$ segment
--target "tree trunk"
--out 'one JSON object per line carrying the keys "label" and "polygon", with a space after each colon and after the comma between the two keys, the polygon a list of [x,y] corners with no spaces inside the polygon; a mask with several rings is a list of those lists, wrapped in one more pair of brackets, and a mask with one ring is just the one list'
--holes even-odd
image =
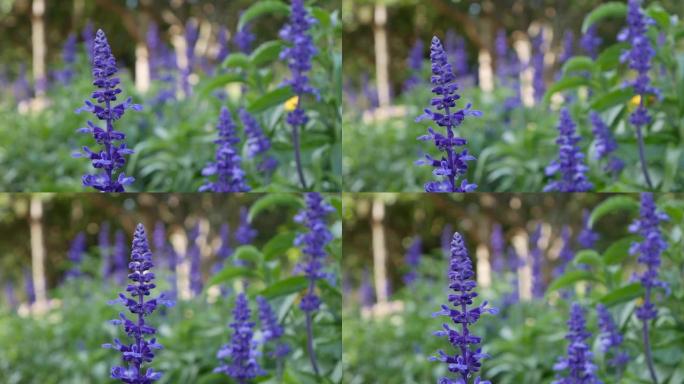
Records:
{"label": "tree trunk", "polygon": [[371,220],[372,236],[373,263],[374,279],[377,303],[387,303],[387,276],[386,265],[387,253],[385,243],[385,236],[383,222],[385,211],[384,203],[380,198],[375,198],[372,204],[372,216]]}
{"label": "tree trunk", "polygon": [[387,15],[387,9],[383,2],[375,5],[374,16],[374,44],[376,64],[376,78],[379,106],[382,108],[390,106],[389,64],[389,59],[387,35],[386,29]]}
{"label": "tree trunk", "polygon": [[136,44],[135,55],[136,59],[135,66],[135,83],[136,89],[140,92],[145,92],[149,90],[150,84],[149,57],[149,52],[144,42],[139,42]]}
{"label": "tree trunk", "polygon": [[45,250],[42,225],[43,208],[41,199],[39,195],[32,195],[30,199],[30,239],[32,262],[32,276],[35,293],[35,308],[37,312],[42,312],[46,307],[46,290],[45,267]]}
{"label": "tree trunk", "polygon": [[45,0],[33,0],[32,7],[32,15],[31,19],[32,27],[32,44],[33,66],[33,71],[35,94],[39,99],[45,96],[47,83],[46,70],[46,45],[45,26],[43,17],[45,12]]}

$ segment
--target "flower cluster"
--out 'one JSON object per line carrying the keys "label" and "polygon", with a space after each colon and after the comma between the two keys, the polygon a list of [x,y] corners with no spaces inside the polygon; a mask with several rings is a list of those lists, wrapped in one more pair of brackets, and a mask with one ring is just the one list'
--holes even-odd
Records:
{"label": "flower cluster", "polygon": [[182,69],[181,80],[183,92],[186,97],[190,96],[192,92],[192,86],[190,82],[190,76],[192,73],[196,61],[195,50],[199,35],[199,31],[197,23],[192,20],[190,20],[186,23],[184,36],[185,42],[185,58],[186,62],[184,68]]}
{"label": "flower cluster", "polygon": [[227,107],[222,107],[217,128],[219,137],[215,142],[217,146],[215,157],[217,161],[208,163],[202,171],[203,176],[208,176],[217,175],[217,181],[208,181],[200,187],[199,192],[209,191],[214,192],[248,192],[250,189],[245,180],[245,174],[241,167],[241,157],[236,147],[240,140],[236,132],[236,126]]}
{"label": "flower cluster", "polygon": [[561,237],[563,244],[561,249],[559,253],[559,259],[561,263],[557,271],[558,275],[563,274],[565,270],[570,262],[574,259],[575,254],[572,248],[570,240],[570,229],[568,226],[564,226],[561,232]]}
{"label": "flower cluster", "polygon": [[560,114],[560,119],[558,127],[559,132],[559,136],[556,141],[559,147],[559,157],[548,166],[545,171],[548,177],[560,172],[561,179],[552,181],[544,188],[544,192],[554,191],[563,192],[585,192],[593,189],[593,184],[587,180],[586,173],[588,169],[584,162],[584,154],[582,153],[578,144],[581,139],[576,133],[576,126],[572,119],[569,111],[564,107]]}
{"label": "flower cluster", "polygon": [[539,247],[539,241],[541,237],[541,224],[538,224],[534,232],[529,237],[530,256],[532,264],[531,268],[532,280],[532,294],[534,298],[541,298],[544,294],[544,284],[542,272],[542,251]]}
{"label": "flower cluster", "polygon": [[200,232],[199,223],[193,229],[189,231],[187,238],[188,239],[187,256],[190,262],[190,288],[193,295],[197,295],[201,293],[203,284],[202,283],[201,260],[201,254],[199,246],[197,242]]}
{"label": "flower cluster", "polygon": [[504,265],[504,256],[505,240],[503,232],[502,227],[499,223],[495,223],[492,230],[492,234],[490,240],[491,253],[490,254],[490,261],[492,265],[493,270],[498,273],[502,272]]}
{"label": "flower cluster", "polygon": [[321,303],[320,299],[315,293],[315,285],[317,280],[326,278],[327,274],[323,270],[323,262],[327,255],[325,247],[333,238],[332,234],[328,229],[326,221],[328,215],[333,211],[333,207],[325,201],[319,193],[306,193],[305,197],[306,207],[295,216],[295,222],[306,226],[308,231],[297,235],[295,239],[295,245],[301,247],[303,252],[307,257],[306,263],[298,265],[297,269],[303,272],[309,278],[309,286],[307,292],[301,300],[300,307],[304,312],[312,312],[318,310]]}
{"label": "flower cluster", "polygon": [[[586,329],[586,325],[583,308],[577,303],[573,303],[571,307],[570,317],[567,323],[569,330],[566,338],[569,342],[567,349],[567,357],[561,358],[554,366],[554,370],[558,372],[557,378],[552,384],[598,384],[602,383],[595,374],[597,368],[593,362],[593,355],[586,341],[591,335]],[[561,372],[566,372],[565,376],[561,376]]]}
{"label": "flower cluster", "polygon": [[[114,343],[103,344],[103,347],[120,351],[124,362],[127,366],[114,366],[111,371],[111,378],[116,379],[128,384],[149,384],[160,379],[163,374],[150,368],[143,372],[143,365],[151,363],[155,355],[154,350],[163,348],[155,339],[156,329],[145,322],[146,317],[152,314],[159,305],[172,306],[173,302],[166,300],[162,296],[152,299],[147,298],[156,286],[154,282],[155,275],[151,270],[153,266],[152,257],[143,225],[138,223],[135,232],[132,247],[131,257],[129,265],[130,271],[129,278],[131,282],[126,289],[127,294],[121,292],[118,299],[112,302],[124,305],[135,319],[128,318],[123,312],[119,314],[119,319],[111,321],[116,325],[121,325],[132,341],[131,345],[123,343],[118,339],[114,339]],[[150,341],[145,338],[151,336]]]}
{"label": "flower cluster", "polygon": [[612,358],[608,360],[608,364],[616,368],[621,369],[629,362],[629,355],[620,349],[623,342],[623,337],[619,332],[615,323],[608,309],[602,304],[598,304],[596,308],[598,316],[598,326],[601,331],[600,338],[600,348],[603,353],[607,353],[612,352]]}
{"label": "flower cluster", "polygon": [[417,86],[421,82],[419,75],[422,69],[423,63],[423,58],[424,44],[419,38],[414,44],[410,51],[410,53],[407,62],[408,70],[409,68],[411,74],[409,78],[405,81],[403,87],[405,91],[409,91]]}
{"label": "flower cluster", "polygon": [[217,354],[217,358],[221,360],[228,359],[229,363],[221,365],[213,370],[214,372],[223,373],[234,379],[240,384],[244,384],[256,377],[264,374],[256,359],[257,355],[256,344],[253,340],[253,330],[255,323],[251,321],[251,311],[249,307],[249,303],[244,293],[240,293],[237,297],[233,313],[234,318],[230,326],[233,330],[233,335],[230,343],[225,345],[220,348]]}
{"label": "flower cluster", "polygon": [[[83,146],[83,153],[79,152],[72,156],[77,157],[85,157],[90,159],[94,168],[103,172],[94,174],[83,175],[82,182],[85,187],[90,187],[103,192],[125,192],[125,186],[130,184],[134,181],[134,177],[127,177],[123,172],[117,173],[126,163],[125,156],[134,153],[123,142],[125,138],[125,133],[114,130],[114,122],[120,119],[127,109],[139,111],[143,107],[133,103],[130,97],[125,101],[118,104],[114,103],[121,91],[118,87],[120,79],[114,76],[118,71],[114,57],[106,37],[102,30],[98,30],[92,46],[92,74],[94,79],[93,83],[97,88],[90,97],[98,103],[97,105],[86,99],[84,107],[79,108],[76,112],[87,111],[92,113],[107,125],[104,129],[89,120],[86,127],[79,129],[78,132],[91,134],[98,145],[102,146],[103,150],[96,152],[87,147]],[[122,142],[118,146],[116,142]]]}
{"label": "flower cluster", "polygon": [[271,141],[264,133],[256,119],[243,108],[238,111],[239,117],[243,124],[245,133],[247,137],[246,145],[247,149],[247,155],[250,159],[260,155],[262,156],[261,161],[258,166],[258,170],[261,172],[270,173],[277,167],[278,163],[275,158],[266,154],[271,147]]}
{"label": "flower cluster", "polygon": [[574,33],[568,29],[563,36],[563,50],[559,58],[559,62],[561,65],[568,61],[574,54]]}
{"label": "flower cluster", "polygon": [[588,210],[585,209],[583,212],[582,221],[582,229],[578,235],[578,241],[581,246],[586,249],[590,249],[594,247],[595,243],[598,241],[599,237],[598,233],[594,232],[589,225],[589,215]]}
{"label": "flower cluster", "polygon": [[447,50],[451,55],[451,60],[447,59],[453,64],[454,74],[457,78],[461,79],[469,75],[468,56],[465,41],[463,37],[456,34],[453,30],[448,30],[446,37],[446,44]]}
{"label": "flower cluster", "polygon": [[420,265],[420,261],[422,253],[422,242],[420,237],[416,237],[412,242],[407,251],[405,257],[405,262],[409,269],[407,273],[403,275],[403,280],[406,285],[410,285],[416,280],[418,275],[417,271]]}
{"label": "flower cluster", "polygon": [[600,159],[608,159],[606,164],[604,170],[614,175],[620,174],[625,165],[625,164],[620,158],[613,154],[617,149],[617,144],[608,126],[603,121],[598,113],[592,111],[590,114],[590,119],[592,123],[592,131],[596,139],[595,149],[597,158]]}
{"label": "flower cluster", "polygon": [[118,230],[115,234],[115,241],[113,251],[113,264],[115,279],[117,284],[123,284],[125,280],[127,275],[128,263],[127,248],[125,243],[126,241],[125,235],[122,230]]}
{"label": "flower cluster", "polygon": [[62,54],[62,59],[64,63],[64,67],[62,70],[55,73],[55,77],[64,85],[69,85],[71,82],[75,74],[74,71],[74,65],[76,61],[76,57],[77,39],[75,34],[71,33],[67,38],[63,47]]}
{"label": "flower cluster", "polygon": [[261,324],[263,336],[263,344],[272,341],[276,342],[276,346],[272,356],[277,358],[286,356],[290,352],[290,348],[288,344],[278,340],[284,335],[284,331],[268,301],[268,300],[263,297],[259,296],[256,298],[258,306],[259,319]]}
{"label": "flower cluster", "polygon": [[71,268],[67,273],[67,278],[73,278],[78,277],[82,275],[81,266],[86,248],[86,238],[84,232],[79,232],[72,242],[68,254],[68,258],[71,264]]}
{"label": "flower cluster", "polygon": [[651,300],[651,292],[653,288],[658,287],[668,290],[666,282],[658,280],[658,272],[661,262],[661,253],[667,248],[667,244],[660,230],[659,226],[662,221],[668,220],[668,216],[662,212],[658,211],[651,193],[642,193],[641,200],[640,218],[634,221],[629,228],[630,232],[639,234],[643,239],[639,242],[634,242],[630,248],[630,255],[639,255],[637,260],[647,268],[641,275],[639,279],[646,291],[644,302],[636,311],[637,316],[641,321],[646,321],[657,317],[657,310],[654,304]]}
{"label": "flower cluster", "polygon": [[244,245],[251,244],[257,235],[257,231],[251,225],[249,221],[248,212],[245,207],[240,207],[240,218],[239,225],[235,233],[235,239],[239,245]]}
{"label": "flower cluster", "polygon": [[468,169],[467,162],[476,159],[465,149],[459,153],[454,148],[467,145],[467,139],[455,136],[454,128],[461,125],[467,116],[480,116],[481,112],[470,109],[472,105],[468,104],[464,109],[453,111],[456,107],[456,102],[461,96],[456,93],[458,87],[454,82],[455,76],[447,59],[447,55],[439,39],[435,36],[432,40],[430,57],[432,64],[432,73],[431,82],[433,86],[432,91],[436,96],[432,99],[430,105],[436,109],[426,108],[424,114],[417,118],[416,122],[426,119],[430,119],[439,126],[446,128],[446,136],[429,127],[427,135],[420,136],[417,140],[426,141],[433,141],[436,147],[446,155],[439,159],[435,159],[426,153],[425,158],[417,161],[416,165],[426,165],[434,167],[433,174],[445,180],[433,181],[425,184],[425,192],[470,192],[476,189],[477,185],[468,183],[464,178],[459,185],[455,179],[466,174]]}
{"label": "flower cluster", "polygon": [[480,377],[475,377],[480,368],[482,359],[489,356],[478,347],[476,351],[471,350],[471,346],[476,346],[481,343],[481,338],[471,333],[469,327],[475,324],[483,313],[497,314],[497,308],[487,308],[487,301],[476,307],[468,308],[473,305],[473,300],[478,294],[474,290],[477,284],[473,279],[474,275],[472,264],[462,237],[457,231],[453,236],[451,244],[451,255],[448,275],[449,281],[449,287],[454,293],[449,295],[448,300],[451,305],[442,305],[442,310],[433,314],[433,316],[447,316],[457,327],[452,329],[447,323],[443,323],[443,330],[433,333],[437,336],[447,338],[456,351],[453,355],[447,353],[442,350],[438,350],[438,355],[430,359],[447,363],[449,371],[459,377],[455,379],[444,377],[440,379],[439,384],[469,384],[471,376],[475,378],[474,383],[485,384],[490,382],[481,380]]}
{"label": "flower cluster", "polygon": [[538,35],[532,40],[533,50],[533,55],[531,59],[531,66],[534,68],[533,81],[534,100],[538,102],[542,100],[546,91],[546,86],[544,74],[545,65],[544,36],[541,30]]}
{"label": "flower cluster", "polygon": [[580,45],[585,52],[594,60],[598,57],[598,53],[603,40],[598,34],[597,28],[595,24],[592,24],[587,30],[582,37],[580,41]]}
{"label": "flower cluster", "polygon": [[233,38],[233,42],[240,52],[247,54],[251,53],[253,43],[256,39],[255,35],[251,31],[251,24],[247,23],[240,30],[236,32]]}

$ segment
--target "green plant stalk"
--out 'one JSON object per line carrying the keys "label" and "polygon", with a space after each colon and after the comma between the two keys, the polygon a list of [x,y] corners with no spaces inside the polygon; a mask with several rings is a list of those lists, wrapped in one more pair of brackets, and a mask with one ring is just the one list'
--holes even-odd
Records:
{"label": "green plant stalk", "polygon": [[[653,186],[648,171],[645,155],[645,145],[643,136],[641,126],[636,126],[636,133],[637,137],[639,154],[642,171],[644,175],[648,188],[652,190]],[[640,98],[640,108],[644,108],[644,97],[643,94]]]}

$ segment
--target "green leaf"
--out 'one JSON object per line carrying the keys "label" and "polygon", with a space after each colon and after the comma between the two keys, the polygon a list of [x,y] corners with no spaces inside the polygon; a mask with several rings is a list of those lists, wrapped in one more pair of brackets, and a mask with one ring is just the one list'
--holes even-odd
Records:
{"label": "green leaf", "polygon": [[283,47],[283,43],[280,41],[269,41],[262,44],[254,50],[250,56],[249,60],[252,66],[259,68],[269,63],[278,59],[281,51]]}
{"label": "green leaf", "polygon": [[238,22],[237,31],[242,30],[246,24],[258,17],[266,14],[279,15],[289,15],[290,10],[288,5],[280,1],[266,0],[256,2],[242,13]]}
{"label": "green leaf", "polygon": [[607,93],[600,95],[596,96],[590,104],[590,108],[595,111],[600,112],[604,111],[614,106],[623,104],[630,100],[633,97],[634,93],[631,87],[627,88],[617,89]]}
{"label": "green leaf", "polygon": [[622,303],[627,302],[636,298],[643,296],[643,288],[640,283],[632,283],[625,286],[612,290],[608,293],[600,298],[599,301],[603,304],[609,307]]}
{"label": "green leaf", "polygon": [[571,58],[563,65],[562,70],[563,73],[573,72],[580,71],[587,71],[591,72],[595,68],[595,64],[593,60],[589,57],[585,56],[576,56]]}
{"label": "green leaf", "polygon": [[609,2],[603,4],[596,8],[587,15],[584,20],[582,26],[582,33],[586,33],[589,27],[597,22],[606,18],[614,18],[625,19],[627,12],[627,5],[622,2]]}
{"label": "green leaf", "polygon": [[237,53],[230,53],[228,57],[224,61],[221,66],[223,69],[234,68],[248,69],[250,65],[250,58],[243,53],[235,52]]}
{"label": "green leaf", "polygon": [[291,194],[271,193],[264,196],[251,205],[248,215],[248,220],[252,221],[258,214],[275,206],[285,205],[300,208],[304,205],[301,199],[297,195]]}
{"label": "green leaf", "polygon": [[625,49],[629,49],[629,44],[625,43],[619,43],[610,46],[602,51],[599,55],[596,60],[596,64],[601,71],[605,71],[616,68],[620,65],[620,57]]}
{"label": "green leaf", "polygon": [[603,256],[604,263],[608,265],[619,264],[627,257],[629,256],[629,249],[634,241],[638,240],[638,236],[631,236],[618,240],[613,243],[604,251]]}
{"label": "green leaf", "polygon": [[577,252],[573,261],[576,265],[581,264],[585,264],[597,266],[602,264],[602,259],[598,252],[589,249],[585,249]]}
{"label": "green leaf", "polygon": [[593,228],[594,223],[607,214],[620,210],[638,211],[639,203],[634,198],[626,196],[613,196],[601,202],[601,203],[593,209],[589,219],[589,226]]}
{"label": "green leaf", "polygon": [[226,266],[212,277],[207,284],[209,286],[224,283],[232,280],[236,278],[261,278],[261,277],[254,268],[250,268],[230,266]]}
{"label": "green leaf", "polygon": [[265,260],[271,260],[285,253],[289,249],[293,246],[293,242],[296,235],[294,232],[285,232],[279,234],[275,236],[265,244],[262,250]]}
{"label": "green leaf", "polygon": [[652,4],[646,11],[647,15],[651,18],[656,21],[657,24],[664,29],[668,29],[670,26],[670,16],[667,11],[663,9],[660,5],[656,4]]}
{"label": "green leaf", "polygon": [[252,245],[243,245],[236,248],[232,256],[234,259],[248,261],[252,262],[259,263],[263,256],[261,252],[257,248]]}
{"label": "green leaf", "polygon": [[270,299],[295,293],[307,288],[309,283],[307,278],[304,276],[293,276],[279,281],[267,287],[260,292],[260,295],[264,296],[265,298]]}
{"label": "green leaf", "polygon": [[218,88],[224,87],[226,85],[232,83],[246,83],[246,82],[242,75],[234,73],[228,73],[219,75],[209,79],[208,81],[202,83],[198,88],[198,93],[203,99],[211,92]]}
{"label": "green leaf", "polygon": [[552,84],[545,95],[544,100],[545,104],[549,102],[553,94],[567,90],[589,85],[589,80],[583,77],[572,76],[570,77],[565,77],[558,81]]}
{"label": "green leaf", "polygon": [[251,103],[249,105],[247,108],[250,113],[258,113],[278,105],[282,104],[294,96],[291,86],[286,86],[275,89],[265,94]]}
{"label": "green leaf", "polygon": [[573,270],[565,273],[554,280],[549,286],[547,292],[552,292],[557,290],[563,288],[570,286],[579,281],[589,280],[594,281],[598,280],[594,273],[588,271],[580,270]]}

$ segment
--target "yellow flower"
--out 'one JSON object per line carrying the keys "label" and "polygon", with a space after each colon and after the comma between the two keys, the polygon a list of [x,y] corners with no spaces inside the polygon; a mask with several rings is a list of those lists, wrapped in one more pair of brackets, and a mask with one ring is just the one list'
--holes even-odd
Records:
{"label": "yellow flower", "polygon": [[637,107],[640,104],[641,100],[641,95],[634,95],[630,101],[630,105],[633,107]]}
{"label": "yellow flower", "polygon": [[284,107],[286,111],[291,111],[295,110],[297,106],[299,101],[299,97],[297,96],[295,96],[289,99],[284,103]]}

